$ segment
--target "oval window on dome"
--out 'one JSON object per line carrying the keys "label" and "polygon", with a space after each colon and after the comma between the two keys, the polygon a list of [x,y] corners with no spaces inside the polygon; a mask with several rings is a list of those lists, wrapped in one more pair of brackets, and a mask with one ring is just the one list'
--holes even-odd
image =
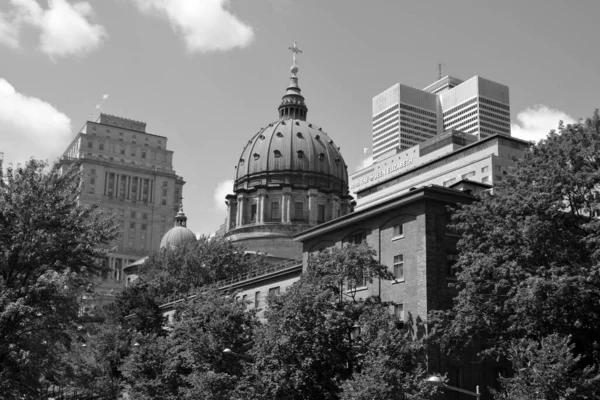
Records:
{"label": "oval window on dome", "polygon": [[261,134],[259,137],[262,141],[263,140],[265,139],[265,136]]}
{"label": "oval window on dome", "polygon": [[280,132],[277,132],[276,136],[279,138],[282,138],[283,136],[284,135]]}
{"label": "oval window on dome", "polygon": [[301,132],[297,132],[296,136],[299,138],[303,138],[303,136]]}
{"label": "oval window on dome", "polygon": [[304,158],[304,152],[302,150],[298,150],[300,151],[297,151],[298,157],[299,158]]}
{"label": "oval window on dome", "polygon": [[255,153],[253,154],[254,160],[259,160],[260,156],[258,153]]}
{"label": "oval window on dome", "polygon": [[341,159],[337,158],[335,160],[336,165],[339,166],[340,162],[340,160]]}
{"label": "oval window on dome", "polygon": [[315,138],[316,140],[320,140],[320,135],[316,135]]}
{"label": "oval window on dome", "polygon": [[325,154],[324,153],[320,153],[319,156],[319,160],[323,161],[325,157]]}
{"label": "oval window on dome", "polygon": [[278,150],[274,150],[274,155],[277,159],[278,158],[282,156],[282,153]]}
{"label": "oval window on dome", "polygon": [[244,165],[245,160],[242,158],[241,158],[239,162],[240,166],[243,165]]}

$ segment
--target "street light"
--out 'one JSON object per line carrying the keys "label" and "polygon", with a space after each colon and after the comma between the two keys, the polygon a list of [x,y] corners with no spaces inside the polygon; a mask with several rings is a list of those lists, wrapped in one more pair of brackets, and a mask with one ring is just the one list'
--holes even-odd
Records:
{"label": "street light", "polygon": [[246,360],[250,362],[254,362],[254,357],[250,355],[246,355],[237,353],[228,348],[226,348],[223,350],[223,354],[226,356],[230,356],[240,358]]}
{"label": "street light", "polygon": [[472,392],[464,389],[445,384],[442,378],[435,375],[428,378],[426,382],[432,385],[437,386],[443,387],[443,388],[463,393],[476,397],[479,400],[481,395],[479,392],[479,386],[476,386],[476,392]]}

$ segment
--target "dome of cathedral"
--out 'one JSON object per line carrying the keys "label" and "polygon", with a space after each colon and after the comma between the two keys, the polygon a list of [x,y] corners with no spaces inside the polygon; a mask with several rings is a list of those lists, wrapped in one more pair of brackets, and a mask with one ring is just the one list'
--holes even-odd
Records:
{"label": "dome of cathedral", "polygon": [[175,218],[175,226],[168,231],[163,237],[160,244],[160,248],[170,248],[179,246],[187,242],[196,241],[196,235],[189,229],[186,226],[187,217],[184,215],[182,204],[178,213]]}
{"label": "dome of cathedral", "polygon": [[298,68],[294,65],[290,84],[279,107],[279,120],[271,123],[261,129],[247,142],[237,163],[234,190],[249,189],[273,184],[296,185],[306,185],[321,190],[335,192],[342,196],[347,195],[348,178],[347,167],[337,145],[322,128],[306,121],[307,108],[298,84],[297,72]]}

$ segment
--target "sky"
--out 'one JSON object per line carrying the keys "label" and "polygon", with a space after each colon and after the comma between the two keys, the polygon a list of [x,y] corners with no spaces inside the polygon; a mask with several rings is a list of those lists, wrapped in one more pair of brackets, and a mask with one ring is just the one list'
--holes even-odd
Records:
{"label": "sky", "polygon": [[205,235],[218,229],[226,218],[225,194],[232,192],[234,168],[244,145],[259,129],[278,119],[277,109],[289,81],[292,58],[288,49],[295,41],[304,52],[298,56],[299,83],[309,109],[307,120],[323,127],[339,146],[351,173],[369,160],[371,145],[371,98],[398,82],[421,88],[437,80],[439,62],[444,64],[442,73],[465,79],[477,75],[510,86],[512,134],[528,140],[540,140],[562,120],[568,123],[590,116],[600,105],[600,84],[596,74],[600,68],[600,54],[597,50],[599,0],[560,1],[550,0],[467,1],[315,0],[0,0],[0,152],[4,152],[4,166],[34,157],[54,161],[64,151],[92,113],[96,117],[99,102],[106,113],[147,122],[147,132],[168,137],[168,149],[174,151],[174,169],[186,182],[183,193],[189,229]]}

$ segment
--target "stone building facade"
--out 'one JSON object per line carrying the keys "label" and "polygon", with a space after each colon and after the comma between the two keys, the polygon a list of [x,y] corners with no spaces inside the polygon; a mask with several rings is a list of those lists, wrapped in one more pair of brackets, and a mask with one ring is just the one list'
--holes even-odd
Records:
{"label": "stone building facade", "polygon": [[125,284],[125,276],[123,269],[129,264],[145,256],[152,250],[157,249],[163,236],[172,226],[174,217],[180,205],[184,181],[172,168],[173,151],[167,149],[167,137],[147,133],[145,123],[101,113],[97,121],[87,121],[64,152],[60,162],[62,168],[67,168],[77,161],[84,176],[79,200],[82,205],[98,204],[106,213],[117,216],[121,227],[119,235],[110,246],[115,249],[106,262],[111,271],[99,281],[98,293],[110,302],[110,296],[121,289]]}

